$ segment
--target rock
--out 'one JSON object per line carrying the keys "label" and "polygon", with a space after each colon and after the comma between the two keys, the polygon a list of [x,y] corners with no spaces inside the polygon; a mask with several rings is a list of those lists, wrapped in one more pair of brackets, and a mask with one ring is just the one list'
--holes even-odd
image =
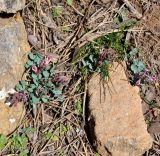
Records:
{"label": "rock", "polygon": [[150,108],[148,104],[146,102],[142,101],[142,111],[144,116],[147,112],[149,112]]}
{"label": "rock", "polygon": [[100,75],[94,75],[89,82],[88,87],[88,93],[90,98],[89,101],[89,112],[90,114],[88,119],[90,132],[92,137],[95,136],[95,138],[92,138],[93,143],[98,147],[98,151],[100,151],[101,155],[106,156],[110,155],[115,156],[141,156],[146,151],[151,148],[152,144],[152,137],[148,134],[142,111],[141,99],[139,95],[139,89],[130,85],[125,74],[124,69],[121,65],[114,63],[110,70],[110,81],[103,84],[100,81]]}
{"label": "rock", "polygon": [[0,114],[1,118],[0,127],[0,134],[7,135],[13,132],[17,127],[20,123],[20,122],[24,116],[25,112],[25,109],[24,109],[22,104],[20,103],[16,105],[18,106],[14,106],[10,107],[5,104],[5,99],[0,101]]}
{"label": "rock", "polygon": [[0,0],[0,14],[1,12],[10,13],[15,13],[20,10],[22,10],[25,6],[25,0]]}
{"label": "rock", "polygon": [[25,27],[23,21],[21,17],[17,15],[14,19],[14,17],[8,18],[0,18],[0,65],[0,89],[1,91],[3,87],[4,88],[7,90],[11,90],[10,89],[15,87],[15,86],[21,78],[24,70],[24,64],[26,60],[27,56],[27,52],[28,53],[30,49],[27,40],[27,35],[25,29]]}

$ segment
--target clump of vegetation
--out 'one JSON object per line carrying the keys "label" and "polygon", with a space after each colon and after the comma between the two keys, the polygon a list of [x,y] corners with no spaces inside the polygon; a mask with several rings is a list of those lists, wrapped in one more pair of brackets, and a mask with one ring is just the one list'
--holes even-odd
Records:
{"label": "clump of vegetation", "polygon": [[154,74],[150,73],[152,72],[148,70],[144,62],[139,59],[138,54],[139,56],[139,52],[138,48],[131,48],[131,49],[128,55],[127,56],[127,60],[130,64],[130,70],[134,73],[132,74],[133,76],[133,81],[135,85],[139,86],[145,83],[155,83],[158,79],[158,77]]}
{"label": "clump of vegetation", "polygon": [[81,50],[78,57],[77,56],[77,61],[74,61],[78,64],[78,68],[81,70],[82,76],[83,74],[86,78],[94,72],[97,72],[101,74],[102,78],[105,80],[108,78],[109,74],[109,64],[110,64],[114,61],[115,61],[119,62],[123,60],[127,62],[128,66],[132,73],[131,77],[134,85],[139,85],[142,83],[148,82],[151,83],[155,83],[157,79],[156,75],[151,73],[146,67],[144,63],[139,58],[139,52],[138,48],[135,48],[129,44],[125,42],[125,33],[126,32],[123,31],[119,32],[114,32],[105,36],[99,38],[95,40],[95,41],[84,46]]}
{"label": "clump of vegetation", "polygon": [[70,6],[74,5],[73,4],[73,0],[66,0],[67,4]]}
{"label": "clump of vegetation", "polygon": [[15,88],[17,92],[13,95],[12,94],[11,100],[12,104],[16,104],[19,102],[23,101],[30,108],[37,105],[38,104],[43,103],[47,103],[52,100],[62,101],[63,100],[62,91],[60,88],[61,84],[62,84],[66,81],[66,77],[58,74],[55,71],[55,66],[52,61],[52,57],[50,55],[44,56],[39,53],[30,53],[28,62],[25,64],[26,72],[26,80],[22,80],[17,84]]}
{"label": "clump of vegetation", "polygon": [[36,131],[32,128],[25,128],[20,130],[22,131],[19,134],[15,133],[11,136],[8,138],[4,135],[1,134],[0,137],[0,150],[4,149],[9,142],[10,144],[10,145],[7,151],[9,154],[9,152],[12,153],[16,153],[20,155],[18,156],[27,156],[29,153],[29,146],[28,148],[29,142],[29,136],[32,132]]}
{"label": "clump of vegetation", "polygon": [[54,17],[58,17],[61,16],[62,12],[62,7],[61,6],[57,6],[53,9],[53,13],[52,11]]}
{"label": "clump of vegetation", "polygon": [[128,46],[124,43],[124,36],[125,36],[124,32],[115,32],[117,33],[112,33],[108,35],[101,37],[97,39],[93,42],[86,45],[80,50],[79,57],[78,55],[75,62],[78,64],[78,68],[81,69],[82,74],[87,77],[87,75],[88,77],[91,73],[96,72],[100,73],[103,79],[107,79],[107,78],[109,75],[109,64],[115,60],[115,61],[122,60],[125,58],[125,55],[127,51]]}

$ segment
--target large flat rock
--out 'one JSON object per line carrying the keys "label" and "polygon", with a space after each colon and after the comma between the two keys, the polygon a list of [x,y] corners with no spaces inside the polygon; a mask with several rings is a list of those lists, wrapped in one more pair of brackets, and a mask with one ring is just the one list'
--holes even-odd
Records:
{"label": "large flat rock", "polygon": [[17,11],[22,10],[25,6],[25,0],[0,0],[0,14],[1,12],[8,13],[16,13]]}
{"label": "large flat rock", "polygon": [[7,90],[11,90],[10,89],[15,87],[15,86],[21,78],[24,70],[24,66],[25,60],[30,49],[27,40],[27,36],[22,18],[20,16],[16,16],[16,18],[13,17],[9,18],[0,18],[0,76],[0,89],[1,91],[3,87],[4,88]]}
{"label": "large flat rock", "polygon": [[89,125],[92,138],[98,149],[103,156],[113,155],[111,156],[141,156],[146,151],[151,148],[152,144],[152,140],[150,135],[148,134],[142,111],[141,99],[139,95],[139,89],[130,85],[127,80],[124,69],[121,65],[114,63],[110,70],[110,81],[109,81],[103,85],[101,82],[100,75],[94,75],[91,79],[89,83],[88,90],[90,98],[89,105],[89,110],[90,114],[89,119]]}

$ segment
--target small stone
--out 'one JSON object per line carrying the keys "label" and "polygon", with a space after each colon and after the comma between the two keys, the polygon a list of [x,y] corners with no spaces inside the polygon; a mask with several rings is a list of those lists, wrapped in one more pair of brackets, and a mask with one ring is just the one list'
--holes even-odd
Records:
{"label": "small stone", "polygon": [[0,14],[1,12],[8,13],[16,13],[17,11],[22,10],[25,6],[25,0],[0,0]]}
{"label": "small stone", "polygon": [[[27,55],[30,50],[30,48],[27,40],[27,36],[22,18],[19,16],[7,18],[0,18],[0,65],[0,76],[1,74],[0,81],[0,90],[3,88],[7,91],[15,87],[15,86],[22,77],[24,70],[24,65],[26,61]],[[0,91],[0,92],[1,94],[2,92]]]}
{"label": "small stone", "polygon": [[22,103],[19,103],[15,106],[9,107],[5,104],[5,99],[0,101],[0,115],[1,119],[0,126],[0,134],[7,135],[11,134],[19,125],[24,116],[25,112],[25,111],[24,107]]}
{"label": "small stone", "polygon": [[7,102],[5,103],[7,106],[11,106],[11,102]]}
{"label": "small stone", "polygon": [[12,123],[16,122],[16,119],[14,118],[12,118],[8,120]]}
{"label": "small stone", "polygon": [[6,98],[7,94],[4,87],[3,89],[2,87],[2,90],[0,90],[0,100],[2,100]]}
{"label": "small stone", "polygon": [[89,114],[90,112],[89,121],[89,125],[91,136],[96,136],[92,140],[95,145],[98,149],[97,150],[104,156],[112,155],[113,156],[141,156],[146,151],[151,148],[152,144],[152,137],[148,134],[147,129],[142,111],[141,99],[139,95],[139,91],[138,87],[131,86],[127,79],[124,69],[125,66],[123,67],[117,63],[113,63],[113,65],[110,70],[110,80],[102,84],[101,78],[99,74],[94,75],[89,82],[88,87],[88,91],[90,99],[89,100]]}

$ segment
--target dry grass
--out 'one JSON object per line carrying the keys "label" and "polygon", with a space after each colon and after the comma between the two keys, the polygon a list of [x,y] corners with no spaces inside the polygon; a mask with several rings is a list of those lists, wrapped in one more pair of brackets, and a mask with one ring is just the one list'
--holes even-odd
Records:
{"label": "dry grass", "polygon": [[[120,6],[116,0],[112,1],[107,5],[99,0],[86,0],[74,1],[73,6],[68,6],[65,0],[28,0],[28,1],[22,15],[24,20],[30,43],[32,47],[31,50],[35,50],[45,54],[51,53],[55,56],[59,55],[58,65],[59,73],[62,72],[70,78],[70,82],[64,86],[65,101],[62,104],[56,101],[52,101],[51,103],[39,106],[34,119],[29,112],[27,114],[19,129],[27,127],[33,127],[36,131],[29,137],[30,155],[59,156],[59,155],[72,156],[92,156],[96,153],[89,141],[86,132],[86,106],[87,82],[77,74],[77,72],[71,63],[72,58],[76,55],[81,47],[87,43],[92,41],[98,37],[117,31],[119,31],[114,23],[113,18],[122,8],[124,5]],[[142,38],[143,26],[142,26],[128,30],[133,38],[135,38],[135,44],[138,46]],[[60,7],[62,9],[62,13],[58,17],[54,17],[53,12],[56,6]],[[150,57],[150,53],[145,49],[145,57]],[[153,150],[159,152],[157,146],[153,146]],[[76,108],[79,101],[81,108]],[[139,10],[136,10],[139,17],[140,15]],[[155,142],[159,146],[159,142]],[[158,69],[153,67],[154,70]],[[80,114],[78,111],[81,109]],[[148,156],[150,152],[146,154]],[[129,2],[125,0],[124,2]]]}
{"label": "dry grass", "polygon": [[[37,0],[35,1],[28,1],[23,13],[23,16],[28,34],[30,37],[30,42],[32,46],[32,50],[37,50],[44,54],[50,53],[59,55],[58,67],[60,72],[64,72],[71,80],[69,84],[64,86],[65,96],[65,101],[61,104],[55,101],[54,101],[49,104],[40,106],[38,110],[35,118],[33,118],[28,114],[22,127],[32,127],[36,129],[30,141],[31,151],[32,155],[60,155],[73,156],[71,155],[80,156],[90,156],[95,155],[95,151],[90,144],[85,129],[86,111],[86,106],[87,84],[82,78],[76,76],[76,72],[70,63],[71,59],[71,56],[75,55],[82,46],[88,42],[92,42],[95,38],[113,32],[114,28],[113,19],[113,15],[119,8],[116,1],[114,1],[107,6],[99,1],[75,1],[73,6],[68,6],[66,1],[58,1],[52,2],[49,0]],[[62,9],[62,13],[57,17],[52,16],[55,6],[60,6]],[[49,133],[57,136],[59,140],[55,140],[51,137],[46,139],[44,134]],[[81,111],[79,114],[77,106],[78,102],[81,102]],[[70,29],[64,32],[64,28]],[[86,28],[90,30],[86,32]],[[86,85],[80,85],[83,83]]]}

